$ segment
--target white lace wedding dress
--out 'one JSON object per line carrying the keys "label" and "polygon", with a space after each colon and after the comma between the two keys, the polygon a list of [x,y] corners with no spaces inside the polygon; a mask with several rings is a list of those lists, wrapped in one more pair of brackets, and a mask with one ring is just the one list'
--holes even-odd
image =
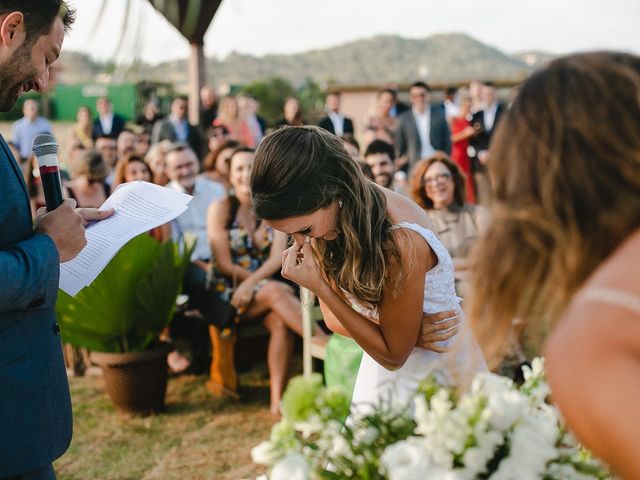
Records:
{"label": "white lace wedding dress", "polygon": [[[359,415],[383,399],[398,403],[406,403],[411,399],[419,382],[430,374],[434,374],[440,382],[450,385],[468,384],[476,372],[487,370],[486,365],[468,322],[463,317],[458,334],[443,344],[452,348],[447,352],[442,354],[419,348],[414,348],[404,365],[396,371],[387,370],[364,352],[357,376],[352,399],[352,414]],[[417,224],[401,222],[394,227],[413,230],[423,237],[437,255],[438,263],[426,275],[423,306],[423,313],[435,313],[447,310],[460,310],[460,300],[455,291],[452,259],[444,246],[433,232]],[[365,308],[351,299],[352,308],[378,324],[378,311]]]}

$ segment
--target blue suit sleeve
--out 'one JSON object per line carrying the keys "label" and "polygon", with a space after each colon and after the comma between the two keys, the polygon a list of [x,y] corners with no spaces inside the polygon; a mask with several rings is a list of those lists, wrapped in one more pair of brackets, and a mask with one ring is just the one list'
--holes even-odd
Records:
{"label": "blue suit sleeve", "polygon": [[0,250],[0,313],[10,311],[54,305],[59,282],[59,256],[53,240],[47,235],[41,234],[34,235],[14,245],[10,248]]}

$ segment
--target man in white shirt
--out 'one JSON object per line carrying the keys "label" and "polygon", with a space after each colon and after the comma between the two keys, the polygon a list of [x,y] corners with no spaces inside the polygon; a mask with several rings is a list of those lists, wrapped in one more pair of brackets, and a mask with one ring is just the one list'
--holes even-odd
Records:
{"label": "man in white shirt", "polygon": [[440,106],[430,106],[430,88],[425,82],[416,82],[411,85],[409,92],[412,109],[405,112],[398,117],[398,127],[395,134],[396,150],[396,167],[408,173],[417,161],[428,157],[437,151],[442,151],[450,155],[451,146],[450,131],[445,118],[444,109]]}
{"label": "man in white shirt", "polygon": [[332,92],[326,95],[326,104],[325,106],[327,115],[321,119],[318,125],[319,126],[338,136],[342,137],[346,135],[354,135],[354,128],[352,120],[340,113],[340,104],[341,96],[340,92]]}
{"label": "man in white shirt", "polygon": [[207,274],[211,257],[211,251],[207,234],[207,212],[210,204],[226,195],[225,188],[221,184],[202,177],[198,177],[198,160],[196,155],[188,145],[183,143],[176,143],[171,146],[166,153],[166,173],[170,180],[166,187],[194,196],[186,211],[171,222],[172,238],[179,242],[184,234],[196,237],[196,245],[191,257],[191,263],[184,278],[184,290],[190,299],[190,305],[199,310],[208,323],[214,324],[217,318],[221,301],[218,296],[207,290],[206,285]]}
{"label": "man in white shirt", "polygon": [[99,137],[106,136],[116,139],[125,127],[125,119],[112,111],[112,102],[106,97],[100,97],[96,103],[96,109],[98,113],[98,118],[94,120],[92,134],[94,141]]}

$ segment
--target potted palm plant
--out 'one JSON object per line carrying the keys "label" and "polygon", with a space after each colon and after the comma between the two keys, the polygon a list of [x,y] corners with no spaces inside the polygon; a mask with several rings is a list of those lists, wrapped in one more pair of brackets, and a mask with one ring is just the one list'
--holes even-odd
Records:
{"label": "potted palm plant", "polygon": [[171,348],[168,344],[159,341],[159,335],[171,320],[182,285],[182,279],[189,263],[194,241],[187,241],[182,249],[173,241],[160,243],[144,233],[134,238],[123,247],[94,281],[73,298],[60,290],[55,310],[60,324],[63,341],[92,350],[91,360],[102,367],[107,391],[117,410],[130,414],[149,414],[163,409],[167,380],[166,358]]}

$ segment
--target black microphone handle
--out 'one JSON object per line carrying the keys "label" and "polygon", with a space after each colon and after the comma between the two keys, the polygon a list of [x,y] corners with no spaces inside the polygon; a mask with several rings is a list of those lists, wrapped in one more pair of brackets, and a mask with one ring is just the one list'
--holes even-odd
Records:
{"label": "black microphone handle", "polygon": [[43,173],[41,167],[40,172],[40,176],[45,198],[46,206],[48,211],[54,210],[63,203],[61,180],[59,172],[57,168],[53,171]]}

